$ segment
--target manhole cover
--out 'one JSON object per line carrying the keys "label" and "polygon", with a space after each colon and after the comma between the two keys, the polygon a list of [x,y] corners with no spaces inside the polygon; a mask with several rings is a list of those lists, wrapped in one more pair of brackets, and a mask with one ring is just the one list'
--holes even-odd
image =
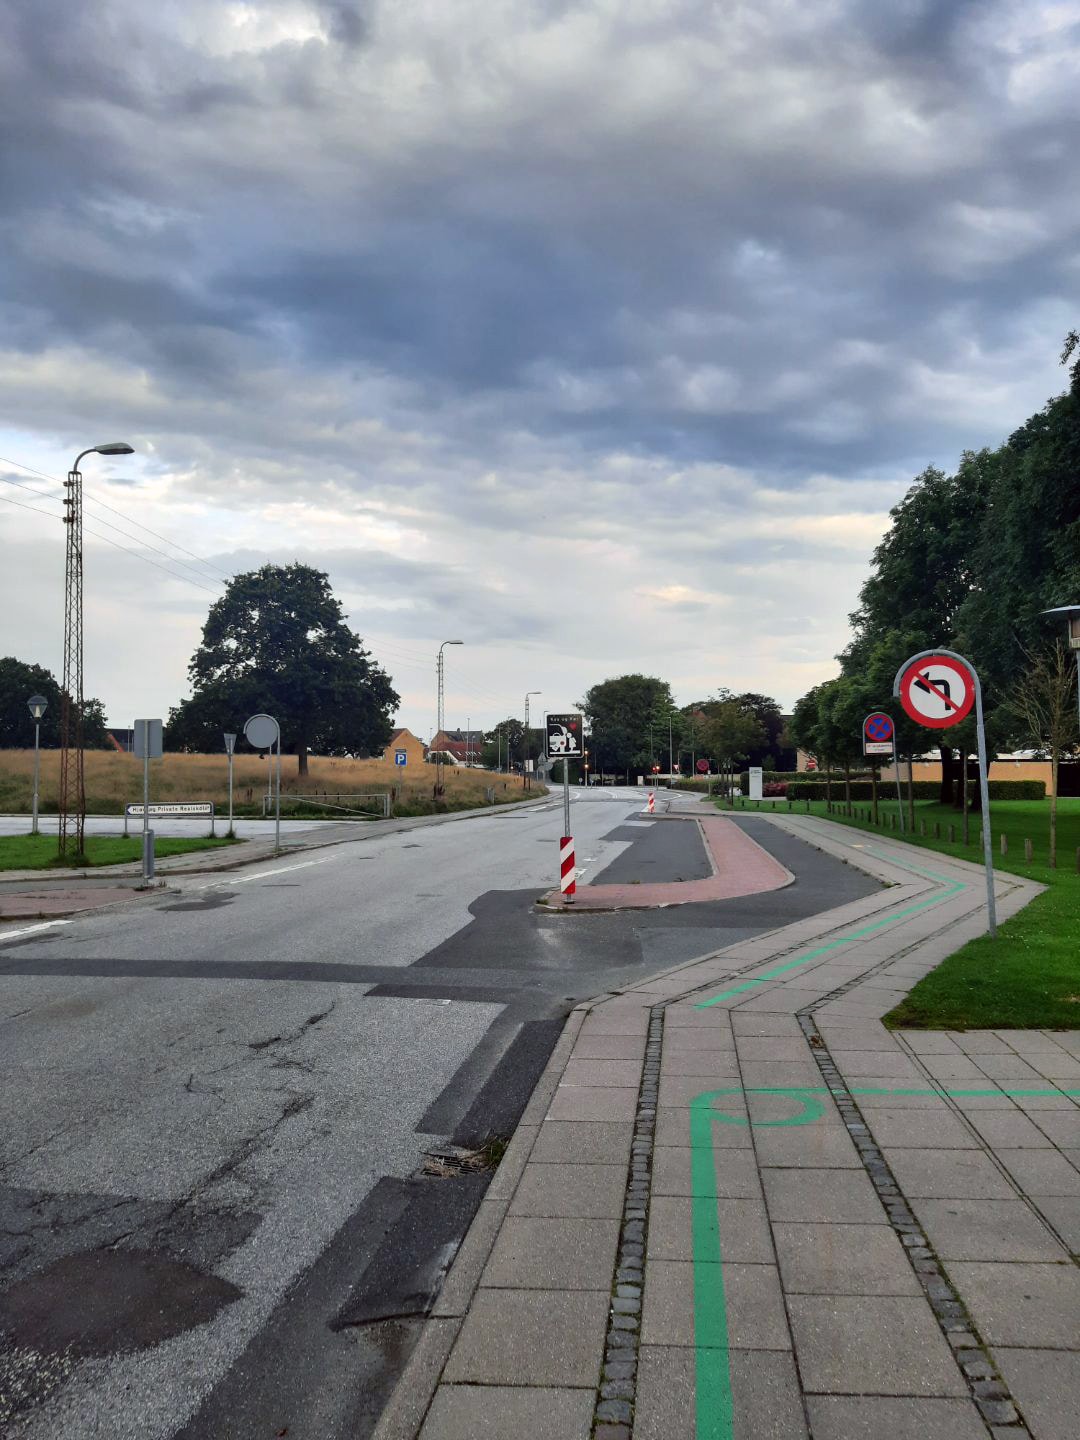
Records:
{"label": "manhole cover", "polygon": [[70,1352],[91,1357],[147,1348],[213,1319],[223,1307],[239,1298],[243,1291],[230,1283],[191,1266],[150,1253],[131,1250],[98,1250],[65,1257],[36,1275],[19,1282],[0,1295],[0,1329],[18,1344],[41,1353]]}

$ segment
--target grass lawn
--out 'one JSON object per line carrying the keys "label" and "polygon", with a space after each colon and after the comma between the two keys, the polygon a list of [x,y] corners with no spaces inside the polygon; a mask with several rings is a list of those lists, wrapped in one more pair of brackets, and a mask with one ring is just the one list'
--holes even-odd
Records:
{"label": "grass lawn", "polygon": [[[62,868],[57,855],[57,839],[55,835],[29,835],[0,837],[0,871],[9,870]],[[125,838],[121,836],[86,836],[86,865],[96,866],[138,861],[141,857],[141,838]],[[225,837],[209,838],[157,837],[155,845],[156,858],[242,843]]]}
{"label": "grass lawn", "polygon": [[[1000,927],[996,941],[984,936],[969,942],[918,983],[905,1000],[884,1018],[887,1025],[929,1028],[1077,1028],[1080,1024],[1080,880],[1075,863],[1080,841],[1080,799],[1068,798],[1058,801],[1058,869],[1048,867],[1049,802],[1045,801],[991,801],[991,822],[995,867],[1043,883],[1048,889]],[[905,839],[915,846],[980,863],[979,816],[971,816],[971,844],[934,837],[936,824],[947,838],[950,823],[961,834],[961,818],[950,808],[930,802],[916,802],[916,833],[922,820],[929,835],[906,835],[867,823],[868,804],[858,803],[856,819],[827,811],[824,802],[811,802],[809,813],[866,831]],[[1033,842],[1033,859],[1029,864],[1024,857],[1024,838]],[[794,802],[791,814],[807,814],[805,802]],[[1008,855],[999,853],[1002,831],[1008,838]],[[788,814],[786,803],[760,807]]]}

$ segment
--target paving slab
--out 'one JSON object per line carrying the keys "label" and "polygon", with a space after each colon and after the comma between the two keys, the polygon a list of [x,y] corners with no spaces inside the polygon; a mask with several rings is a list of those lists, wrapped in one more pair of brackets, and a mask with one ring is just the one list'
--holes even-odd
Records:
{"label": "paving slab", "polygon": [[967,1388],[926,1300],[912,1297],[791,1296],[788,1300],[797,1358],[804,1388],[809,1393],[875,1395],[967,1395]]}
{"label": "paving slab", "polygon": [[510,1216],[609,1218],[617,1219],[622,1213],[627,1173],[625,1165],[541,1163],[531,1159],[525,1168],[510,1205]]}
{"label": "paving slab", "polygon": [[[764,1204],[760,1199],[720,1199],[712,1202],[719,1230],[721,1251],[726,1260],[769,1264],[775,1261],[773,1244]],[[654,1192],[650,1205],[646,1259],[691,1261],[693,1257],[693,1200],[688,1196],[658,1195]]]}
{"label": "paving slab", "polygon": [[1037,1198],[1044,1196],[1080,1196],[1080,1170],[1062,1153],[1054,1149],[1014,1149],[998,1148],[995,1153],[1014,1181],[1026,1195]]}
{"label": "paving slab", "polygon": [[[808,1434],[796,1374],[789,1352],[741,1350],[707,1355],[707,1360],[727,1372],[731,1396],[731,1440],[805,1440]],[[695,1397],[696,1353],[688,1348],[643,1345],[641,1349],[633,1440],[698,1440]]]}
{"label": "paving slab", "polygon": [[740,1263],[705,1266],[683,1262],[657,1260],[648,1265],[642,1315],[642,1344],[695,1346],[694,1303],[696,1282],[721,1297],[726,1314],[726,1332],[730,1348],[788,1350],[791,1345],[778,1274],[774,1266]]}
{"label": "paving slab", "polygon": [[591,1433],[594,1399],[590,1391],[544,1387],[530,1388],[497,1386],[441,1385],[437,1392],[421,1432],[420,1440],[519,1440],[527,1434],[531,1440],[587,1440]]}
{"label": "paving slab", "polygon": [[938,1256],[946,1261],[961,1260],[1056,1261],[1066,1259],[1065,1253],[1032,1207],[1019,1197],[1011,1199],[914,1199],[909,1202]]}
{"label": "paving slab", "polygon": [[954,1262],[949,1265],[949,1275],[957,1285],[980,1333],[991,1345],[1061,1348],[1076,1347],[1080,1333],[1080,1270],[1071,1264]]}
{"label": "paving slab", "polygon": [[774,1225],[773,1232],[785,1294],[854,1295],[922,1295],[922,1290],[902,1246],[891,1228],[882,1225],[813,1224],[782,1222]]}
{"label": "paving slab", "polygon": [[481,1282],[483,1286],[514,1289],[569,1290],[601,1290],[609,1286],[614,1266],[619,1233],[617,1220],[592,1218],[556,1219],[543,1217],[509,1216],[504,1220],[483,1272]]}
{"label": "paving slab", "polygon": [[940,1150],[886,1147],[883,1153],[903,1193],[908,1199],[925,1198],[959,1198],[1014,1199],[1017,1191],[1004,1177],[988,1155],[980,1151],[958,1150]]}
{"label": "paving slab", "polygon": [[1080,1355],[1075,1348],[1070,1351],[994,1347],[993,1357],[1024,1415],[1034,1440],[1075,1440],[1080,1434]]}
{"label": "paving slab", "polygon": [[986,1440],[987,1432],[975,1404],[969,1399],[936,1399],[830,1396],[811,1395],[806,1401],[815,1440]]}
{"label": "paving slab", "polygon": [[539,1163],[578,1164],[626,1164],[630,1153],[633,1131],[632,1121],[589,1121],[569,1122],[548,1119],[540,1125],[530,1158]]}
{"label": "paving slab", "polygon": [[594,1389],[599,1379],[609,1295],[596,1291],[571,1292],[480,1288],[477,1292],[443,1373],[447,1383]]}
{"label": "paving slab", "polygon": [[865,1172],[830,1169],[803,1169],[797,1170],[765,1168],[761,1172],[770,1219],[774,1224],[783,1221],[884,1224],[888,1219]]}

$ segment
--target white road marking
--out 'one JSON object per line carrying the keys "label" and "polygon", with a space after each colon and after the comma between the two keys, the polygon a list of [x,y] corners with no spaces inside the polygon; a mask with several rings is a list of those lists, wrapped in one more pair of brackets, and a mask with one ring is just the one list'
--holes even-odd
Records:
{"label": "white road marking", "polygon": [[328,856],[320,859],[303,862],[266,872],[261,872],[237,878],[229,878],[225,877],[191,888],[199,890],[222,885],[231,886],[269,878],[284,873],[288,873],[303,868],[307,868],[337,859],[337,856]]}
{"label": "white road marking", "polygon": [[37,924],[17,930],[12,931],[0,932],[0,943],[8,941],[55,927],[68,925],[73,922],[67,920],[56,920]]}

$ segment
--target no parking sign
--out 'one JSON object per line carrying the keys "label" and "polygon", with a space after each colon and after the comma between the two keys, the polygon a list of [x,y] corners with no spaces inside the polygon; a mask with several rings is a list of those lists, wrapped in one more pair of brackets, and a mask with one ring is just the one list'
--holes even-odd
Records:
{"label": "no parking sign", "polygon": [[864,719],[862,730],[864,755],[893,755],[895,728],[891,717],[883,712],[874,712]]}

